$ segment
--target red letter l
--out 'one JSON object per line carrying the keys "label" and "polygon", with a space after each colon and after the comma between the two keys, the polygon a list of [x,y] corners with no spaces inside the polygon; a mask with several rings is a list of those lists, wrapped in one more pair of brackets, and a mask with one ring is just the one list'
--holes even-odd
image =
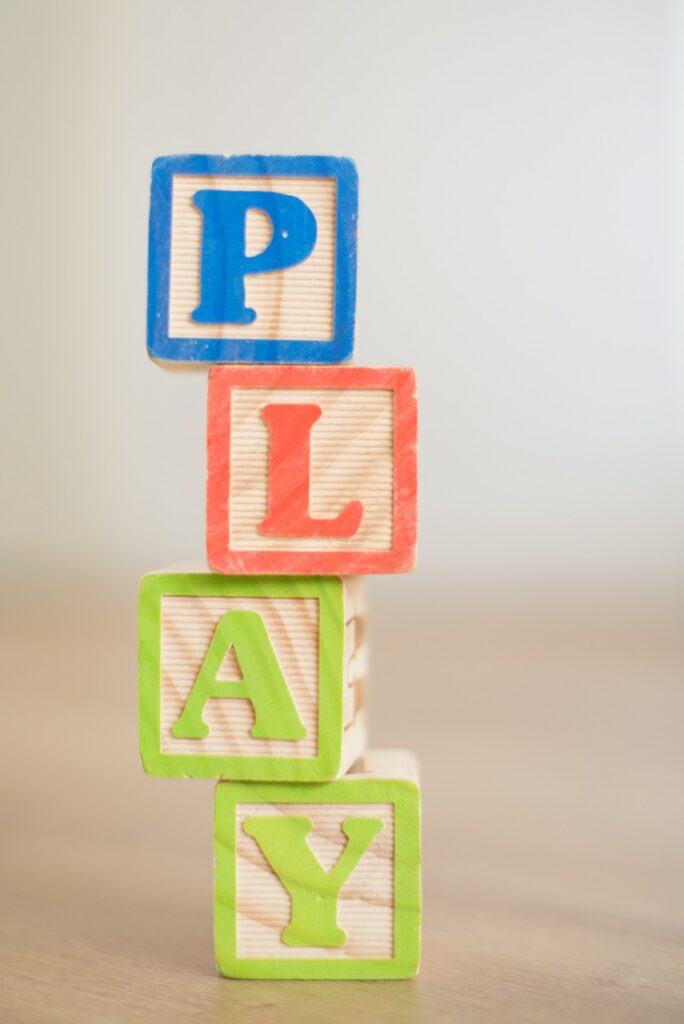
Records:
{"label": "red letter l", "polygon": [[363,503],[357,500],[349,502],[337,517],[329,519],[314,519],[309,515],[310,492],[310,435],[312,426],[321,417],[322,409],[314,404],[272,404],[263,407],[262,416],[270,431],[269,460],[269,502],[267,515],[258,528],[262,535],[274,537],[349,538],[358,530],[363,514]]}

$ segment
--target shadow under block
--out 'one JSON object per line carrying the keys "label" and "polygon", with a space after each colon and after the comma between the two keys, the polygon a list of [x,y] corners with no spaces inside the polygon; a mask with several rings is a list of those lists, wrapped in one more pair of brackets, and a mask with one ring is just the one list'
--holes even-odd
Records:
{"label": "shadow under block", "polygon": [[242,577],[197,573],[157,572],[142,577],[139,595],[139,734],[143,767],[151,775],[273,781],[319,782],[342,775],[366,747],[365,689],[366,685],[365,593],[362,579],[326,577]]}
{"label": "shadow under block", "polygon": [[221,782],[217,785],[215,812],[215,949],[219,970],[226,976],[238,978],[353,979],[409,978],[417,973],[420,947],[420,802],[416,760],[409,752],[377,750],[366,753],[343,779],[311,786]]}
{"label": "shadow under block", "polygon": [[416,551],[417,417],[415,373],[411,369],[389,368],[302,366],[294,367],[215,367],[209,373],[208,416],[207,557],[212,570],[225,573],[330,574],[406,573],[414,568]]}
{"label": "shadow under block", "polygon": [[149,248],[148,349],[151,358],[164,362],[199,363],[332,363],[347,360],[352,355],[355,311],[358,180],[354,164],[349,159],[320,156],[222,156],[196,155],[159,157],[152,167]]}

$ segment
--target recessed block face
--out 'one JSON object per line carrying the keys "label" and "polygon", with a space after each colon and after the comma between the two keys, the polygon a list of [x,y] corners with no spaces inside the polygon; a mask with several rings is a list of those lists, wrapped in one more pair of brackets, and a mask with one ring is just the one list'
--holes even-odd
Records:
{"label": "recessed block face", "polygon": [[355,304],[356,266],[357,176],[352,161],[331,157],[182,156],[160,158],[153,164],[150,219],[148,349],[152,358],[162,361],[211,363],[216,362],[323,363],[344,361],[352,354]]}
{"label": "recessed block face", "polygon": [[290,781],[321,781],[344,773],[365,743],[365,684],[366,670],[365,611],[362,581],[331,578],[240,578],[201,573],[152,573],[142,579],[140,590],[140,746],[145,770],[154,775]]}
{"label": "recessed block face", "polygon": [[345,778],[315,787],[222,783],[217,786],[215,832],[215,946],[220,971],[230,977],[293,978],[396,978],[413,976],[418,968],[420,909],[420,833],[417,773],[414,759],[404,752],[374,751],[361,758]]}
{"label": "recessed block face", "polygon": [[209,563],[215,571],[230,573],[329,573],[360,574],[409,571],[414,567],[416,535],[416,415],[415,378],[412,370],[351,367],[216,367],[209,375],[208,440],[207,547]]}

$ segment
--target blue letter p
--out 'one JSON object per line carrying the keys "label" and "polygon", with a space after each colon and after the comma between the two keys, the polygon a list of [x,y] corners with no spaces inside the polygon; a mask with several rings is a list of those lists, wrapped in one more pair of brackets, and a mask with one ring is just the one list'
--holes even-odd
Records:
{"label": "blue letter p", "polygon": [[[310,208],[299,198],[286,194],[261,191],[229,191],[208,189],[197,191],[192,200],[203,216],[200,286],[200,305],[192,312],[192,319],[199,323],[222,323],[251,324],[256,318],[256,311],[245,307],[245,275],[285,269],[303,261],[313,250],[317,235],[316,220]],[[252,256],[246,256],[246,217],[248,209],[257,209],[267,214],[272,226],[272,238],[264,251]]]}

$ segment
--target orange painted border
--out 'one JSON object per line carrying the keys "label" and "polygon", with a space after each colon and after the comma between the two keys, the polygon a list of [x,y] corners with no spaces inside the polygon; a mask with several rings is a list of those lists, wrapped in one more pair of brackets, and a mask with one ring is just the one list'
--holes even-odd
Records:
{"label": "orange painted border", "polygon": [[[408,368],[376,368],[352,366],[214,366],[209,373],[207,450],[208,458],[207,502],[207,559],[212,571],[234,574],[292,574],[351,575],[410,572],[415,566],[417,521],[417,411],[415,372]],[[279,552],[231,550],[229,532],[231,391],[234,387],[259,388],[383,389],[394,391],[394,450],[393,545],[389,551],[283,551]]]}

